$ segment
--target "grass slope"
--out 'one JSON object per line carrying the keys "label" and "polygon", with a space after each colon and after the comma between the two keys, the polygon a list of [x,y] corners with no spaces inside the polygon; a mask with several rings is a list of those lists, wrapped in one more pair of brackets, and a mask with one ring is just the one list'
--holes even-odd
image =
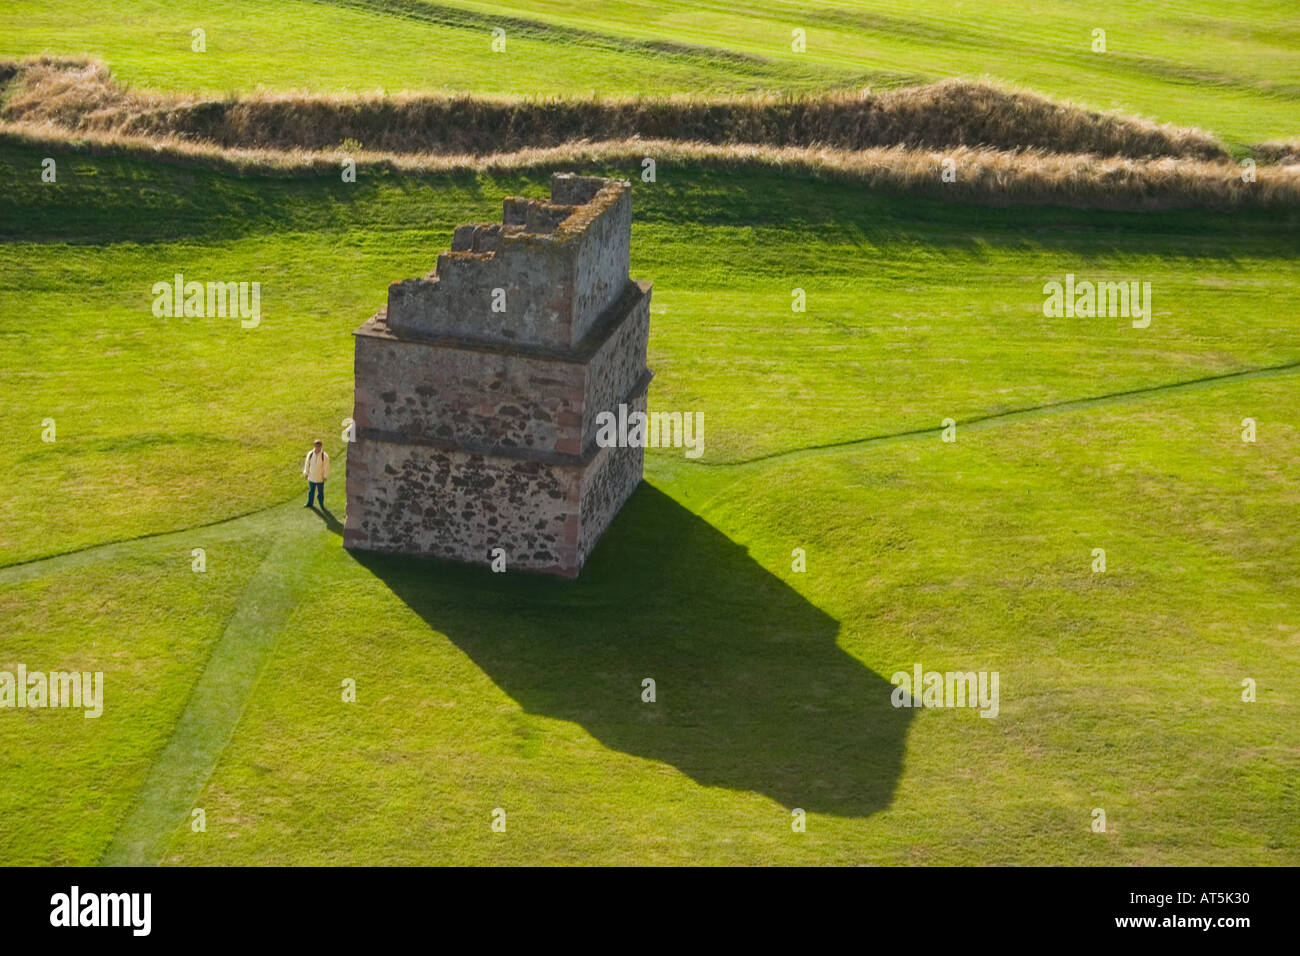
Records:
{"label": "grass slope", "polygon": [[[1292,518],[1298,493],[1274,465],[1296,433],[1284,420],[1297,392],[1294,378],[1228,386],[982,430],[945,446],[934,432],[862,453],[851,451],[700,480],[689,468],[655,455],[650,486],[636,496],[576,587],[495,579],[490,574],[336,556],[341,582],[322,587],[277,645],[238,733],[200,798],[218,824],[207,835],[174,828],[168,863],[756,863],[1273,864],[1297,861],[1295,645]],[[934,669],[998,668],[1005,710],[993,721],[965,711],[898,712],[884,705],[887,676],[917,660]],[[1243,446],[1231,419],[1244,404],[1272,423],[1269,447]],[[359,703],[341,704],[337,686],[348,675],[358,681]],[[808,549],[808,573],[788,573],[791,546]],[[789,808],[809,810],[809,833],[790,833]],[[1260,703],[1240,702],[1241,678],[1260,680]],[[1107,574],[1089,570],[1091,547],[1108,548]],[[640,703],[643,676],[657,679],[659,703]],[[1108,834],[1089,833],[1092,808],[1107,810]],[[505,808],[508,832],[490,832],[490,813]]]}
{"label": "grass slope", "polygon": [[[244,526],[187,531],[178,535],[103,548],[0,571],[0,669],[12,673],[19,663],[40,672],[77,670],[105,672],[103,716],[89,720],[76,710],[5,710],[0,725],[0,764],[5,770],[0,788],[0,860],[6,865],[83,865],[97,860],[149,777],[154,758],[170,739],[195,683],[205,672],[213,645],[272,542],[254,529]],[[208,552],[208,570],[202,574],[191,571],[193,548]]]}
{"label": "grass slope", "polygon": [[[1293,212],[1117,213],[1056,210],[1000,209],[868,194],[850,184],[795,178],[764,167],[715,168],[666,166],[658,183],[637,185],[633,275],[656,280],[651,348],[655,403],[706,412],[707,462],[736,460],[1036,406],[1300,361],[1300,292],[1287,279],[1299,247]],[[309,436],[337,437],[351,409],[350,332],[383,304],[388,281],[426,273],[456,223],[496,217],[503,194],[545,192],[544,175],[421,177],[366,173],[356,185],[325,176],[243,178],[128,159],[63,157],[58,184],[39,182],[40,151],[4,146],[0,172],[16,184],[0,220],[13,268],[0,278],[0,362],[13,373],[0,382],[0,404],[13,410],[14,438],[3,452],[13,491],[0,502],[0,565],[120,538],[212,522],[282,501],[298,488],[294,463]],[[1150,329],[1134,330],[1126,319],[1043,319],[1042,285],[1066,275],[1152,281],[1154,316]],[[262,282],[262,323],[246,331],[236,319],[158,319],[151,314],[151,287],[180,271],[191,278]],[[808,312],[790,311],[795,287],[807,293]],[[56,420],[57,442],[40,441],[46,418]]]}
{"label": "grass slope", "polygon": [[[580,7],[534,0],[503,5],[454,0],[352,0],[342,3],[266,0],[254,6],[221,0],[70,2],[54,5],[18,0],[0,7],[0,58],[47,53],[102,56],[127,82],[152,89],[217,94],[261,88],[322,91],[449,90],[545,95],[711,93],[763,90],[800,91],[907,84],[951,76],[990,78],[1095,107],[1205,128],[1238,145],[1295,137],[1300,84],[1300,36],[1286,0],[1256,0],[1213,8],[1190,2],[1096,0],[1064,6],[1047,0],[1011,4],[877,0],[850,6],[833,2],[689,3],[684,0],[606,0]],[[506,53],[491,52],[491,29],[507,29]],[[190,52],[191,30],[207,30],[207,52]],[[1092,52],[1093,30],[1106,30],[1107,53]],[[794,28],[806,31],[806,53],[791,51]]]}
{"label": "grass slope", "polygon": [[[10,183],[0,226],[13,267],[0,280],[0,399],[15,438],[0,451],[10,491],[0,509],[0,600],[7,624],[0,664],[51,670],[78,662],[106,671],[108,707],[99,722],[61,711],[0,719],[0,752],[17,771],[0,777],[0,862],[609,862],[1292,863],[1297,857],[1296,588],[1296,370],[1266,371],[1300,361],[1291,213],[1120,213],[986,208],[886,196],[762,167],[674,166],[635,190],[634,276],[653,278],[652,406],[705,412],[707,453],[697,465],[663,450],[648,455],[647,480],[575,584],[343,553],[334,528],[292,502],[304,442],[323,432],[331,452],[350,397],[351,330],[381,302],[386,281],[426,271],[455,223],[495,216],[501,195],[543,191],[542,175],[329,178],[233,175],[124,158],[62,157],[58,185],[39,183],[40,152],[5,145],[0,162]],[[1041,283],[1066,274],[1151,280],[1157,305],[1149,330],[1116,319],[1044,319]],[[1000,670],[1002,716],[890,708],[888,676],[919,661],[929,669]],[[153,318],[149,287],[172,274],[263,282],[263,324]],[[190,571],[190,548],[208,548],[208,576]],[[790,833],[792,807],[810,811],[809,834]],[[955,445],[938,440],[941,418],[961,421]],[[1092,808],[1105,807],[1111,832],[1089,833]],[[1240,701],[1242,678],[1259,680],[1259,703]],[[639,701],[644,676],[659,681],[656,705]],[[207,810],[208,833],[190,832],[191,807]],[[1238,437],[1245,416],[1261,423],[1257,444]],[[792,548],[808,550],[808,573],[790,572]],[[1108,550],[1108,572],[1090,572],[1092,548]],[[488,829],[494,807],[507,809],[508,833]],[[45,416],[58,420],[58,442],[39,441]],[[807,313],[789,310],[794,286],[808,291]],[[357,704],[341,703],[343,678],[358,681]]]}

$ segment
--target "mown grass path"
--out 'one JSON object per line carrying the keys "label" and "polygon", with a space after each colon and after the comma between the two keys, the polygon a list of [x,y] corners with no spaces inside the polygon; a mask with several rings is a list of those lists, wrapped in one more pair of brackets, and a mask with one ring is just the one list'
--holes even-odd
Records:
{"label": "mown grass path", "polygon": [[322,534],[319,515],[305,510],[296,500],[236,520],[254,529],[273,533],[277,540],[242,594],[234,613],[215,646],[168,743],[153,764],[147,780],[100,862],[106,865],[156,865],[171,833],[191,813],[193,799],[199,794],[236,727],[261,667],[289,615],[317,583],[302,558],[303,549]]}

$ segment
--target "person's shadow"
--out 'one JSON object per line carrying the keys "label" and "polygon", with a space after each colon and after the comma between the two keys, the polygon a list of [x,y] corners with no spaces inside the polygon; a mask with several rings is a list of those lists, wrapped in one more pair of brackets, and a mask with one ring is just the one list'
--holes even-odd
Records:
{"label": "person's shadow", "polygon": [[[643,482],[607,532],[576,582],[371,552],[351,552],[435,630],[446,635],[526,711],[578,723],[606,747],[671,764],[700,784],[763,793],[791,809],[863,817],[889,805],[901,770],[910,711],[891,706],[892,685],[836,646],[838,623],[751,559],[743,548],[661,492]],[[654,680],[655,702],[645,702],[647,678]]]}
{"label": "person's shadow", "polygon": [[342,524],[334,515],[327,506],[322,503],[318,506],[312,506],[311,510],[313,510],[321,516],[327,529],[334,534],[341,537],[344,529]]}

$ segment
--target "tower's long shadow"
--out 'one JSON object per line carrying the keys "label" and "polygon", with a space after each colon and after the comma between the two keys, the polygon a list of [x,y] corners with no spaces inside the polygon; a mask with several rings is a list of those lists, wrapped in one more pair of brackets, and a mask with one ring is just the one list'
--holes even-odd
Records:
{"label": "tower's long shadow", "polygon": [[[747,551],[652,486],[645,484],[631,498],[575,583],[365,552],[353,554],[437,631],[443,632],[526,711],[576,722],[608,748],[672,764],[700,784],[762,793],[789,807],[848,816],[865,816],[889,805],[901,768],[910,711],[890,706],[891,685],[836,646],[837,623],[749,557]],[[642,702],[644,678],[655,680],[656,703]]]}

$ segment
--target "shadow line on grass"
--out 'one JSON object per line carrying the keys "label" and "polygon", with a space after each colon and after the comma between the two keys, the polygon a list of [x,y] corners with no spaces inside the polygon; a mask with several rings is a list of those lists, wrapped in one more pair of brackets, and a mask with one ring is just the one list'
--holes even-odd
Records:
{"label": "shadow line on grass", "polygon": [[[956,422],[957,426],[968,427],[1003,421],[1078,410],[1120,402],[1138,396],[1175,392],[1219,384],[1234,380],[1249,380],[1300,371],[1300,360],[1285,364],[1239,371],[1162,385],[1141,387],[1102,395],[1068,400],[980,415]],[[691,465],[714,468],[737,467],[764,463],[787,458],[894,440],[940,434],[944,428],[940,425],[775,451],[749,458],[723,461],[687,460]]]}
{"label": "shadow line on grass", "polygon": [[[1300,360],[1287,363],[1160,385],[1148,386],[1112,393],[986,414],[959,421],[959,427],[979,426],[1041,415],[1067,412],[1124,401],[1132,398],[1213,386],[1240,380],[1250,380],[1300,371]],[[64,566],[65,562],[76,562],[110,556],[115,549],[149,541],[229,524],[269,513],[289,503],[281,501],[268,506],[228,517],[181,528],[151,532],[137,536],[111,540],[71,550],[29,558],[0,566],[0,584],[25,580]],[[940,426],[927,427],[780,450],[749,458],[718,461],[685,459],[688,466],[712,468],[739,467],[888,441],[936,435],[943,430]],[[333,533],[342,534],[333,513],[323,519]],[[289,501],[300,499],[299,494]]]}

